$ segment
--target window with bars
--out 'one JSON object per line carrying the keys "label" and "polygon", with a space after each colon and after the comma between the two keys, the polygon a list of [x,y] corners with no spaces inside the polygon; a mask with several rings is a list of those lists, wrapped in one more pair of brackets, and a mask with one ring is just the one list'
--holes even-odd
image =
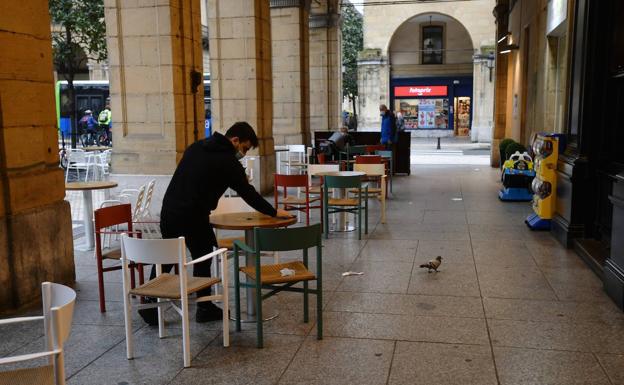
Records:
{"label": "window with bars", "polygon": [[429,26],[423,26],[422,31],[422,64],[443,64],[443,26],[427,25]]}

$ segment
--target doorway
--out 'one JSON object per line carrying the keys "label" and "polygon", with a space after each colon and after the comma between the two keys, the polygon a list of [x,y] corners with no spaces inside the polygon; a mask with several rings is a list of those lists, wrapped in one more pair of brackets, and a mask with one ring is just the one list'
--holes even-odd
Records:
{"label": "doorway", "polygon": [[471,97],[454,97],[454,120],[455,136],[469,136],[471,127]]}

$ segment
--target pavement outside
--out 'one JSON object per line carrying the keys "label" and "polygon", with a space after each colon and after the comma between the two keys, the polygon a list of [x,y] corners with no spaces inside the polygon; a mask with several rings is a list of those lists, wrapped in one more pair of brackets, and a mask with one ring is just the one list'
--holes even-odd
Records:
{"label": "pavement outside", "polygon": [[[369,234],[359,242],[355,233],[331,234],[323,248],[325,338],[317,342],[313,310],[309,324],[302,323],[302,297],[294,293],[281,293],[265,302],[265,312],[279,311],[279,317],[265,324],[265,349],[255,349],[254,326],[246,324],[242,333],[231,332],[232,347],[222,348],[221,323],[191,324],[193,368],[183,369],[179,321],[170,310],[167,316],[167,337],[159,340],[156,328],[148,327],[134,314],[136,359],[126,360],[120,271],[105,273],[107,313],[99,313],[95,263],[91,252],[75,252],[78,294],[71,337],[66,347],[66,368],[69,384],[382,384],[562,384],[624,384],[624,315],[602,291],[602,283],[572,251],[564,249],[547,233],[530,232],[522,221],[530,211],[529,203],[503,203],[498,200],[499,172],[495,169],[470,165],[417,165],[412,166],[412,175],[394,179],[394,194],[388,202],[387,224],[379,224],[379,204],[372,201]],[[19,327],[0,327],[0,357],[37,351],[43,347],[42,324],[34,323]],[[439,273],[429,273],[417,266],[439,255],[444,257]],[[360,275],[342,277],[344,271],[364,272]],[[295,258],[289,252],[281,260]],[[310,309],[316,305],[312,295]]]}

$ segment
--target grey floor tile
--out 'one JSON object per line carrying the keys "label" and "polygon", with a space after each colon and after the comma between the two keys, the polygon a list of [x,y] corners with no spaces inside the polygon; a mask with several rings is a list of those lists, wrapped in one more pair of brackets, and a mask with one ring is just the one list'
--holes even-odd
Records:
{"label": "grey floor tile", "polygon": [[475,240],[472,245],[475,260],[477,265],[502,267],[515,266],[537,266],[530,251],[525,245],[523,241],[510,241],[502,242],[495,240]]}
{"label": "grey floor tile", "polygon": [[[70,378],[69,384],[117,385],[121,383],[132,384],[168,384],[183,367],[181,329],[175,328],[167,328],[167,337],[162,339],[158,338],[158,329],[146,327],[134,335],[134,342],[135,354],[134,359],[128,360],[126,356],[126,344],[124,340],[95,361]],[[193,360],[210,342],[216,339],[221,343],[218,333],[204,328],[191,328],[191,356]],[[219,346],[223,350],[227,349]]]}
{"label": "grey floor tile", "polygon": [[469,241],[440,241],[422,240],[419,241],[416,256],[416,261],[419,262],[427,261],[434,258],[439,255],[443,257],[445,263],[466,263],[470,264],[474,263],[471,245]]}
{"label": "grey floor tile", "polygon": [[265,335],[264,349],[256,349],[256,338],[255,333],[233,333],[231,341],[231,346],[227,349],[214,343],[207,347],[194,359],[193,367],[182,370],[170,383],[171,385],[216,384],[276,384],[282,374],[303,342],[303,337],[283,335]]}
{"label": "grey floor tile", "polygon": [[359,261],[372,261],[392,263],[400,262],[403,263],[413,263],[416,252],[418,241],[404,240],[380,240],[370,239],[362,250],[358,258]]}
{"label": "grey floor tile", "polygon": [[493,345],[497,346],[555,350],[565,350],[569,351],[624,354],[624,345],[620,342],[624,341],[624,323],[610,324],[586,322],[582,323],[543,322],[500,320],[489,320],[490,333]]}
{"label": "grey floor tile", "polygon": [[[44,326],[43,321],[33,321],[31,322],[23,322],[4,325],[0,325],[0,357],[8,355],[26,345],[38,339],[44,335]],[[26,316],[37,316],[41,315],[41,310],[37,311],[32,311],[25,314],[20,314],[19,317]],[[19,316],[17,315],[14,317],[2,317],[5,318],[14,318]]]}
{"label": "grey floor tile", "polygon": [[480,298],[466,297],[398,294],[362,293],[348,292],[334,292],[326,308],[327,311],[358,312],[384,314],[413,315],[444,316],[480,318],[484,317],[483,308]]}
{"label": "grey floor tile", "polygon": [[517,320],[534,321],[567,322],[585,322],[620,323],[624,322],[624,314],[615,304],[604,302],[593,303],[587,302],[556,301],[542,300],[503,299],[492,298],[485,298],[483,300],[486,312],[488,318]]}
{"label": "grey floor tile", "polygon": [[540,299],[553,300],[557,299],[553,290],[541,271],[535,267],[517,266],[505,268],[491,266],[479,265],[477,267],[480,287],[484,297],[510,298],[533,299]]}
{"label": "grey floor tile", "polygon": [[597,357],[600,363],[606,372],[610,380],[613,385],[624,385],[624,355],[600,354],[596,354]]}
{"label": "grey floor tile", "polygon": [[408,291],[409,294],[439,295],[458,296],[467,296],[476,297],[480,296],[479,288],[475,269],[473,264],[464,264],[448,262],[443,259],[438,272],[428,273],[426,268],[420,268],[419,265],[428,261],[424,260],[417,260],[412,273]]}
{"label": "grey floor tile", "polygon": [[480,385],[497,384],[492,354],[489,346],[478,346],[424,343],[398,341],[397,343],[389,380],[389,384],[403,384],[407,385],[416,384],[439,385],[457,384],[468,385]]}
{"label": "grey floor tile", "polygon": [[392,341],[327,337],[322,340],[317,340],[314,336],[310,336],[305,341],[279,382],[279,384],[324,384],[382,384],[386,382],[393,354],[394,345]]}
{"label": "grey floor tile", "polygon": [[488,344],[488,339],[484,319],[414,316],[341,312],[325,312],[324,322],[325,334],[329,336],[344,337],[382,339],[416,341],[471,344]]}
{"label": "grey floor tile", "polygon": [[610,385],[609,380],[593,355],[588,353],[553,351],[530,349],[505,348],[495,347],[494,352],[501,385],[531,384],[540,385]]}
{"label": "grey floor tile", "polygon": [[424,214],[423,223],[426,224],[466,224],[467,222],[465,214],[463,211],[443,210],[435,210],[426,210]]}
{"label": "grey floor tile", "polygon": [[579,287],[601,288],[603,285],[602,281],[588,268],[541,268],[546,278],[551,284],[564,285],[573,285]]}
{"label": "grey floor tile", "polygon": [[350,268],[351,270],[365,273],[361,275],[346,276],[338,288],[341,291],[371,292],[394,293],[406,293],[407,291],[411,271],[413,264],[409,263],[394,262],[390,263],[369,261],[356,261]]}
{"label": "grey floor tile", "polygon": [[612,303],[612,300],[607,296],[602,287],[595,287],[579,286],[572,283],[567,284],[557,283],[550,283],[550,285],[553,289],[558,299],[565,301],[578,301],[585,302],[583,301],[596,302],[607,302]]}

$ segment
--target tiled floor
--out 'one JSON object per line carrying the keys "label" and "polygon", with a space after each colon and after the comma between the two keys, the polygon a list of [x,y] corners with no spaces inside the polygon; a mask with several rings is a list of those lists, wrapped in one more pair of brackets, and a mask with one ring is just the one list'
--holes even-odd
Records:
{"label": "tiled floor", "polygon": [[[369,235],[359,242],[353,234],[335,234],[324,242],[324,305],[325,339],[317,341],[314,312],[310,324],[303,324],[300,297],[292,293],[282,293],[267,301],[268,312],[279,311],[279,317],[265,325],[265,349],[256,349],[254,327],[246,324],[242,333],[232,332],[232,347],[221,347],[221,323],[203,324],[191,323],[193,368],[182,369],[180,325],[170,313],[167,338],[158,340],[157,331],[135,319],[136,359],[126,361],[119,273],[106,274],[107,313],[99,314],[95,270],[90,254],[76,254],[78,302],[76,306],[72,334],[66,348],[66,366],[70,384],[479,384],[624,384],[624,316],[603,293],[600,280],[571,251],[563,249],[546,233],[531,233],[522,221],[530,209],[528,204],[498,202],[499,172],[484,166],[415,166],[411,177],[395,177],[394,196],[388,203],[388,224],[377,223],[379,205],[373,204]],[[41,324],[12,328],[0,327],[0,356],[34,351],[43,344]],[[440,254],[444,259],[439,273],[428,273],[418,265]],[[341,273],[349,270],[363,272],[361,276],[342,277]]]}

